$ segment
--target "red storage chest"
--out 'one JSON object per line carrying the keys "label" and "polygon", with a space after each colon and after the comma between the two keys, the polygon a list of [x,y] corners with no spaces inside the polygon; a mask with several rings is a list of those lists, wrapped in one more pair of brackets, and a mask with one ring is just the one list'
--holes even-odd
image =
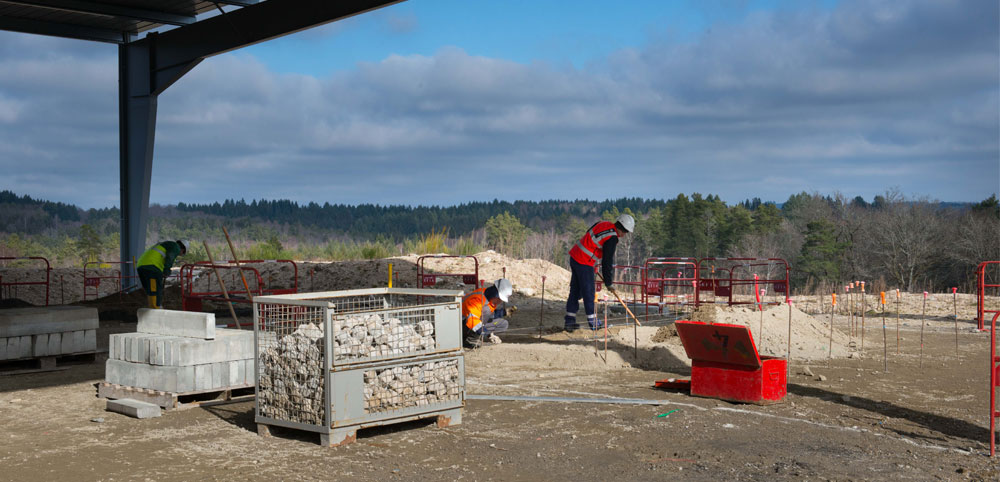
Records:
{"label": "red storage chest", "polygon": [[787,393],[787,362],[784,358],[760,357],[747,326],[726,324],[712,324],[696,321],[677,321],[676,326],[678,334],[692,363],[690,390],[692,395],[736,402],[767,404],[781,402]]}

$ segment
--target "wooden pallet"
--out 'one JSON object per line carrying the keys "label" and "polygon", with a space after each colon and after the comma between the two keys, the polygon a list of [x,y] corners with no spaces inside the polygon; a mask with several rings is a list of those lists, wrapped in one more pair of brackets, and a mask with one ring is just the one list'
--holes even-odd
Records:
{"label": "wooden pallet", "polygon": [[[366,429],[385,426],[389,426],[409,421],[429,419],[436,419],[437,428],[444,428],[454,425],[461,424],[462,408],[460,407],[440,411],[371,422],[356,425],[333,428],[330,433],[314,433],[320,437],[320,445],[332,447],[350,444],[357,440],[357,431]],[[271,430],[292,432],[301,434],[309,432],[280,426],[257,422],[257,434],[262,437],[270,437],[274,435]]]}
{"label": "wooden pallet", "polygon": [[0,376],[7,376],[36,373],[67,370],[72,365],[93,363],[96,359],[96,355],[100,352],[87,352],[61,355],[37,357],[33,358],[0,361]]}
{"label": "wooden pallet", "polygon": [[179,410],[229,402],[239,402],[253,400],[254,396],[254,384],[235,386],[224,389],[195,391],[181,393],[167,392],[101,382],[97,384],[98,398],[119,399],[132,399],[158,405],[166,410]]}

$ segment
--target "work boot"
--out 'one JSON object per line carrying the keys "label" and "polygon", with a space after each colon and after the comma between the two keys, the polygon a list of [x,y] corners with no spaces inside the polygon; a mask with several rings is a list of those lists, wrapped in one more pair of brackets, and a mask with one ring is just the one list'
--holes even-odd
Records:
{"label": "work boot", "polygon": [[604,326],[602,322],[599,321],[595,323],[590,323],[589,326],[592,331],[600,330],[604,328]]}
{"label": "work boot", "polygon": [[464,347],[469,348],[479,348],[483,342],[481,337],[477,334],[471,334],[465,338]]}
{"label": "work boot", "polygon": [[565,325],[564,330],[568,333],[572,333],[576,331],[581,327],[579,326],[581,325],[573,323],[575,324],[569,324]]}

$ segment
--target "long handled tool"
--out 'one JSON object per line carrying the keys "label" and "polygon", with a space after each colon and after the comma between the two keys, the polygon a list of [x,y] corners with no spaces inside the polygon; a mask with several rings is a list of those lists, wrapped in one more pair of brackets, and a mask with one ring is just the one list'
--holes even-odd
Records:
{"label": "long handled tool", "polygon": [[227,302],[229,310],[237,329],[241,329],[239,321],[235,313],[235,311],[229,297],[227,289],[223,280],[219,274],[215,265],[215,263],[209,247],[206,241],[203,241],[203,244],[215,275],[219,283],[225,299]]}
{"label": "long handled tool", "polygon": [[866,315],[866,302],[864,282],[862,281],[858,283],[860,283],[861,309],[861,349],[863,353],[864,347],[865,323]]}
{"label": "long handled tool", "polygon": [[623,300],[613,288],[607,284],[602,275],[598,272],[596,272],[597,275],[617,300],[624,308],[628,315],[632,316],[634,323],[635,321],[634,332],[635,343],[634,348],[634,355],[638,360],[637,344],[638,340],[637,329],[641,324],[635,315],[631,311]]}
{"label": "long handled tool", "polygon": [[251,303],[253,302],[253,296],[250,290],[241,266],[237,255],[225,226],[222,226],[222,228],[233,256],[234,263],[236,264],[239,273],[247,293],[248,298]]}

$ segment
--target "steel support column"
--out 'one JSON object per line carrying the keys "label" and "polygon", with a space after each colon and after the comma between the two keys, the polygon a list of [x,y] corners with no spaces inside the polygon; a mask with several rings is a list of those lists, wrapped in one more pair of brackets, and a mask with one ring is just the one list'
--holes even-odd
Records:
{"label": "steel support column", "polygon": [[[120,204],[121,230],[120,249],[121,261],[125,262],[137,259],[142,254],[145,244],[156,118],[157,96],[150,87],[150,53],[148,45],[125,42],[119,46],[120,172]],[[135,287],[134,269],[133,265],[123,282],[123,289]]]}

